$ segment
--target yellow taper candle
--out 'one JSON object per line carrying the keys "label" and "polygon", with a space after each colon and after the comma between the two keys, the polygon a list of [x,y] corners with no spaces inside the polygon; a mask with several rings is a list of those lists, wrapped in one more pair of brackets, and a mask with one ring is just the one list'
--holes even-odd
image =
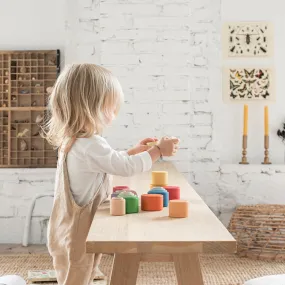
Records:
{"label": "yellow taper candle", "polygon": [[264,109],[264,122],[265,136],[268,136],[269,135],[269,131],[268,116],[268,106],[265,106]]}
{"label": "yellow taper candle", "polygon": [[246,136],[247,136],[248,132],[248,105],[244,105],[244,122],[243,135]]}

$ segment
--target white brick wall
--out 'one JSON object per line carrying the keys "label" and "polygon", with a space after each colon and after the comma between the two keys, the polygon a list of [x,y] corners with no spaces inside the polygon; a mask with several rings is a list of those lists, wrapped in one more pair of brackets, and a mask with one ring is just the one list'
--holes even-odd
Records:
{"label": "white brick wall", "polygon": [[[275,203],[279,204],[285,202],[284,192],[285,184],[285,166],[273,166],[251,165],[247,166],[237,165],[219,165],[219,153],[202,149],[194,151],[181,148],[174,160],[179,171],[183,172],[190,182],[214,212],[226,226],[229,221],[230,216],[237,205],[261,203]],[[39,194],[51,194],[53,190],[54,169],[16,170],[11,169],[7,170],[1,170],[0,183],[0,199],[1,203],[0,212],[0,226],[1,230],[0,239],[0,243],[21,243],[23,235],[25,219],[30,205],[34,197]],[[35,243],[44,243],[46,240],[46,228],[48,219],[52,205],[52,197],[45,197],[37,200],[34,208],[30,238],[30,242]],[[123,140],[121,148],[127,145]],[[117,140],[112,143],[117,146]]]}
{"label": "white brick wall", "polygon": [[[208,105],[206,112],[201,108],[194,112],[194,102],[206,102],[209,91],[209,76],[205,76],[205,72],[201,73],[201,69],[207,70],[208,61],[207,55],[202,52],[208,42],[208,33],[202,20],[193,21],[193,16],[200,13],[196,11],[195,2],[188,1],[97,1],[96,5],[88,4],[82,5],[74,22],[83,18],[77,28],[77,33],[81,35],[77,40],[77,57],[72,60],[81,61],[86,59],[89,55],[81,55],[81,47],[85,45],[85,41],[93,41],[93,45],[99,54],[98,62],[110,69],[118,76],[126,93],[131,95],[126,97],[126,106],[122,108],[122,113],[118,118],[111,129],[108,129],[105,135],[113,146],[118,148],[131,146],[134,140],[150,135],[172,135],[180,137],[182,141],[182,149],[174,159],[181,170],[188,172],[190,167],[183,166],[186,159],[189,164],[192,149],[205,148],[211,139],[212,133],[212,116],[211,109]],[[190,142],[191,136],[207,136],[206,140],[198,137],[192,146]],[[213,18],[218,17],[219,5],[217,1],[217,9],[213,9]],[[204,12],[208,18],[213,8],[207,9],[205,2]],[[92,19],[96,19],[96,25],[100,28],[100,32],[92,27]],[[198,133],[196,126],[201,128],[202,133]],[[116,143],[116,138],[126,137]],[[86,39],[82,38],[87,30]],[[101,42],[97,49],[97,41]],[[193,24],[194,30],[190,30]],[[90,47],[89,56],[92,51]]]}
{"label": "white brick wall", "polygon": [[[0,226],[1,230],[0,235],[0,243],[21,243],[23,235],[25,219],[32,201],[35,196],[39,194],[52,194],[54,187],[54,179],[55,169],[1,169],[0,182]],[[45,198],[38,199],[35,205],[33,216],[30,242],[37,243],[44,243],[46,239],[46,222],[50,214],[53,201],[51,197],[43,197]]]}
{"label": "white brick wall", "polygon": [[[100,64],[111,70],[120,78],[125,94],[125,104],[113,126],[107,129],[104,135],[113,147],[119,149],[127,149],[143,137],[169,135],[178,136],[181,140],[181,148],[175,157],[171,159],[217,215],[226,224],[235,206],[239,204],[260,203],[276,203],[285,202],[283,191],[285,184],[285,166],[276,167],[228,165],[221,164],[221,157],[230,146],[223,143],[229,140],[231,133],[223,129],[224,120],[220,114],[229,115],[221,103],[220,40],[221,4],[231,0],[72,0],[63,6],[63,1],[52,0],[56,6],[61,1],[55,22],[45,19],[45,23],[39,21],[38,26],[44,25],[49,34],[57,35],[54,44],[64,48],[65,62],[88,62]],[[0,243],[20,243],[23,235],[24,220],[31,202],[36,195],[53,193],[54,169],[16,170],[3,168],[0,172]],[[44,243],[46,239],[46,227],[52,204],[52,197],[38,199],[33,213],[31,239],[32,243]],[[5,17],[6,30],[4,40],[9,43],[9,33],[13,35],[13,44],[17,37],[21,39],[26,30],[18,29],[18,36],[6,25],[9,18]],[[50,35],[44,43],[45,47],[50,47]],[[33,43],[34,33],[25,34]],[[26,8],[25,14],[26,20],[32,12]],[[11,4],[7,3],[7,11],[11,10]],[[37,0],[24,0],[32,4]]]}

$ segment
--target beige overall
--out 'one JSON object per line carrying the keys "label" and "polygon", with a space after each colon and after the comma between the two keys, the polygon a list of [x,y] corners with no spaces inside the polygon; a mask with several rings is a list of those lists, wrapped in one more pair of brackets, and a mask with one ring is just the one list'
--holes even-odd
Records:
{"label": "beige overall", "polygon": [[93,280],[95,272],[96,259],[100,256],[92,254],[86,254],[86,249],[85,245],[87,236],[96,211],[99,205],[108,197],[111,185],[109,175],[105,174],[100,185],[98,190],[90,202],[86,205],[81,207],[77,205],[73,198],[70,188],[66,159],[68,151],[70,150],[74,142],[74,139],[65,149],[60,151],[55,182],[55,191],[53,208],[48,227],[48,248],[53,260],[53,265],[57,275],[57,280],[59,285],[88,285],[93,284]]}

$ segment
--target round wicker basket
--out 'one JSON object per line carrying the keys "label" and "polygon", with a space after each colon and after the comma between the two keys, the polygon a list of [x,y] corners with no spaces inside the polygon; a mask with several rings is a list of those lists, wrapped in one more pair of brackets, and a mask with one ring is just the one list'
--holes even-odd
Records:
{"label": "round wicker basket", "polygon": [[229,230],[237,241],[237,255],[244,257],[248,257],[253,259],[270,260],[285,260],[285,205],[250,205],[248,206],[239,206],[233,214],[229,226]]}

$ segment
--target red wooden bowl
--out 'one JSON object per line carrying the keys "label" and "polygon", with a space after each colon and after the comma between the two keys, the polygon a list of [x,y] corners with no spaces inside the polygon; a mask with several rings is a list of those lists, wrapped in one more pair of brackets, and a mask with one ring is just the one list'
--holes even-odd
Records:
{"label": "red wooden bowl", "polygon": [[179,200],[180,198],[180,187],[178,186],[164,186],[163,188],[169,192],[169,200]]}
{"label": "red wooden bowl", "polygon": [[114,186],[113,188],[113,192],[120,190],[127,190],[130,188],[127,186]]}

